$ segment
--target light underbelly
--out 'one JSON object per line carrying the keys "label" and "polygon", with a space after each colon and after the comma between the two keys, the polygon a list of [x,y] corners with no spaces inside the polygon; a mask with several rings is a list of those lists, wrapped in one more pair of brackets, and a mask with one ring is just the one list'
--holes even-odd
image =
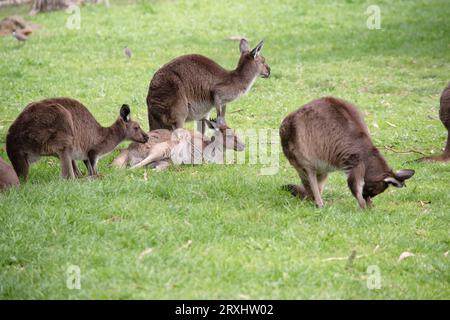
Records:
{"label": "light underbelly", "polygon": [[86,160],[88,159],[87,154],[86,152],[79,150],[73,150],[72,153],[72,159],[75,160]]}
{"label": "light underbelly", "polygon": [[336,167],[329,163],[329,162],[321,160],[317,160],[314,162],[314,166],[317,172],[320,173],[327,173],[339,170],[340,169]]}
{"label": "light underbelly", "polygon": [[204,119],[209,113],[213,106],[212,106],[210,102],[197,102],[189,104],[188,108],[188,112],[187,121],[198,120]]}

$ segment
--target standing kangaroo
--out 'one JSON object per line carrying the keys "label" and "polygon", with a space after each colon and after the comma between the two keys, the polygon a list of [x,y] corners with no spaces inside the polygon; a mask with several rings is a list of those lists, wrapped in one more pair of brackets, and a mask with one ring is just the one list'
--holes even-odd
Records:
{"label": "standing kangaroo", "polygon": [[2,191],[10,187],[19,185],[19,180],[16,173],[12,167],[7,164],[4,160],[0,158],[0,191]]}
{"label": "standing kangaroo", "polygon": [[243,39],[239,42],[241,55],[236,69],[228,71],[209,58],[199,55],[187,55],[176,58],[159,69],[151,80],[147,97],[148,114],[150,130],[183,128],[185,121],[199,120],[198,130],[205,134],[205,120],[209,118],[209,112],[214,106],[217,111],[217,119],[219,123],[225,122],[226,104],[235,100],[249,91],[258,76],[265,78],[270,76],[270,68],[265,62],[265,58],[259,54],[263,46],[263,40],[251,51],[247,40]]}
{"label": "standing kangaroo", "polygon": [[[149,164],[159,171],[163,170],[170,166],[175,149],[177,147],[181,154],[175,155],[187,160],[187,163],[195,163],[194,159],[207,160],[216,160],[221,161],[220,156],[222,156],[219,151],[227,148],[242,152],[245,148],[245,145],[233,131],[224,124],[219,124],[213,120],[205,120],[209,127],[214,130],[214,134],[210,139],[193,130],[177,129],[173,132],[166,129],[158,129],[149,132],[149,141],[144,144],[133,143],[126,149],[121,152],[117,158],[113,161],[112,165],[120,168],[124,168],[128,165],[135,169]],[[208,159],[209,154],[208,151],[220,153],[214,155],[219,157],[219,159]]]}
{"label": "standing kangaroo", "polygon": [[26,179],[28,174],[30,164],[36,161],[42,156],[56,156],[61,160],[62,177],[67,178],[79,177],[81,174],[76,165],[75,160],[83,160],[88,170],[90,176],[97,176],[97,163],[100,158],[113,150],[118,144],[127,139],[138,142],[145,143],[148,139],[147,133],[143,132],[138,123],[130,119],[130,109],[128,105],[123,105],[120,110],[120,115],[113,125],[109,127],[102,127],[83,104],[70,98],[52,98],[29,104],[12,124],[8,131],[6,144],[8,156],[18,176]]}
{"label": "standing kangaroo", "polygon": [[371,198],[383,192],[390,184],[399,188],[405,186],[405,180],[410,178],[414,175],[414,170],[404,170],[394,173],[376,147],[372,143],[367,127],[362,116],[356,107],[346,101],[332,97],[326,97],[311,102],[288,115],[283,121],[280,128],[281,142],[284,154],[297,171],[304,186],[292,185],[287,186],[293,195],[314,200],[318,207],[322,207],[323,203],[321,195],[329,172],[342,169],[348,176],[347,182],[352,193],[361,208],[371,205]]}
{"label": "standing kangaroo", "polygon": [[439,117],[444,126],[447,130],[447,135],[448,133],[447,139],[446,146],[442,155],[432,156],[421,158],[420,157],[419,161],[429,161],[442,162],[446,162],[450,161],[450,82],[442,93],[440,100],[440,104]]}

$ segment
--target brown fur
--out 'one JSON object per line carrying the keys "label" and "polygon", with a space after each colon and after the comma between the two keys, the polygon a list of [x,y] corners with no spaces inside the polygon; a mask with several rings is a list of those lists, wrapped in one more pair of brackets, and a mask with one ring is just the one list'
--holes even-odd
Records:
{"label": "brown fur", "polygon": [[[171,150],[183,139],[182,137],[186,132],[191,148],[191,159],[194,159],[196,152],[203,151],[209,146],[222,142],[222,149],[230,148],[240,152],[244,149],[244,145],[231,129],[224,124],[218,124],[213,121],[208,121],[208,124],[214,128],[215,132],[211,140],[199,133],[192,130],[177,129],[176,131],[172,131],[165,129],[158,129],[148,132],[149,140],[146,144],[131,143],[127,149],[123,150],[113,162],[112,165],[116,167],[123,168],[129,166],[134,167],[150,156],[152,160],[148,160],[150,165],[159,170],[166,169],[170,163]],[[194,146],[201,148],[201,150],[196,150]]]}
{"label": "brown fur", "polygon": [[19,185],[19,180],[13,168],[9,165],[2,159],[0,157],[0,191],[2,191],[10,187]]}
{"label": "brown fur", "polygon": [[329,171],[342,170],[348,174],[348,185],[359,204],[363,208],[371,204],[371,198],[384,191],[390,183],[400,186],[404,186],[404,180],[413,175],[413,171],[403,171],[395,174],[372,142],[362,116],[355,106],[343,100],[332,97],[326,97],[311,102],[288,115],[283,121],[280,128],[281,141],[284,154],[297,171],[303,183],[303,186],[292,185],[288,186],[292,193],[301,197],[313,199],[319,207],[324,206],[321,196]]}
{"label": "brown fur", "polygon": [[142,130],[137,123],[129,119],[130,108],[124,104],[121,110],[121,114],[111,127],[102,127],[83,104],[73,99],[67,98],[53,98],[31,103],[27,106],[13,123],[10,128],[7,135],[7,153],[18,176],[26,179],[30,164],[38,160],[40,156],[55,156],[60,159],[62,168],[62,176],[66,178],[73,178],[81,175],[74,160],[83,160],[91,176],[97,176],[97,162],[99,158],[110,152],[121,142],[128,139],[139,142],[146,142],[148,137]]}
{"label": "brown fur", "polygon": [[440,100],[440,104],[439,117],[447,131],[447,140],[445,148],[443,154],[435,156],[426,157],[419,159],[419,161],[442,162],[446,162],[450,161],[450,82],[442,93]]}
{"label": "brown fur", "polygon": [[[216,107],[219,122],[225,120],[225,114],[226,104],[236,99],[250,90],[253,83],[258,76],[266,77],[270,76],[270,69],[265,60],[259,53],[262,43],[250,52],[246,39],[240,42],[241,56],[237,68],[231,71],[226,70],[211,59],[200,55],[187,55],[176,58],[159,69],[155,74],[150,84],[147,99],[148,113],[150,130],[182,128],[186,121],[201,120],[206,120],[212,107]],[[203,122],[201,133],[205,132],[205,127]]]}

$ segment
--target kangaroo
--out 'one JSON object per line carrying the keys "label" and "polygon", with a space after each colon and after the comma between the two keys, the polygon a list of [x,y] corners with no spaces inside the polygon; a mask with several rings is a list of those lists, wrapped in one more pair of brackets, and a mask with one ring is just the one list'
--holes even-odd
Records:
{"label": "kangaroo", "polygon": [[138,123],[130,119],[130,107],[124,104],[120,110],[120,115],[111,127],[102,127],[84,105],[76,100],[68,98],[53,98],[31,103],[27,106],[9,128],[6,141],[7,153],[18,176],[27,179],[30,164],[37,161],[42,156],[56,156],[61,160],[62,177],[67,178],[81,177],[81,173],[78,169],[75,160],[83,160],[90,176],[98,176],[97,163],[100,158],[115,149],[118,144],[125,140],[130,140],[143,143],[147,142],[148,136],[140,127]]}
{"label": "kangaroo", "polygon": [[285,186],[292,194],[301,198],[313,199],[318,207],[323,207],[323,201],[321,195],[329,172],[342,169],[347,175],[348,186],[361,208],[370,207],[372,203],[372,198],[381,193],[390,185],[401,188],[405,185],[405,181],[413,176],[415,172],[411,170],[401,170],[394,173],[378,150],[372,142],[366,125],[361,114],[355,106],[343,100],[332,97],[324,97],[309,103],[288,115],[283,121],[280,128],[280,135],[283,152],[291,164],[297,171],[304,186],[294,185]]}
{"label": "kangaroo", "polygon": [[12,167],[7,164],[4,160],[0,158],[0,191],[2,191],[10,187],[19,185],[19,180],[16,173]]}
{"label": "kangaroo", "polygon": [[113,161],[112,165],[121,168],[128,166],[134,168],[138,168],[149,164],[155,169],[159,171],[164,170],[169,167],[172,161],[177,159],[190,163],[194,163],[193,159],[210,160],[219,162],[224,159],[217,159],[209,157],[208,151],[213,152],[219,152],[215,156],[221,156],[220,151],[226,148],[241,151],[245,150],[245,145],[233,131],[223,123],[221,124],[214,120],[205,120],[209,127],[214,130],[214,135],[209,139],[194,130],[177,129],[173,132],[166,129],[159,129],[149,132],[149,141],[144,144],[133,143],[126,149],[121,152],[117,158]]}
{"label": "kangaroo", "polygon": [[450,161],[450,81],[449,83],[442,93],[440,100],[440,104],[439,117],[444,126],[447,130],[447,135],[448,133],[446,145],[444,151],[442,155],[424,157],[419,159],[419,161],[442,162],[446,162]]}
{"label": "kangaroo", "polygon": [[265,58],[260,55],[263,44],[263,40],[251,51],[247,40],[243,39],[239,42],[241,55],[236,69],[228,71],[209,58],[196,54],[181,56],[167,63],[156,72],[150,83],[147,98],[148,114],[150,130],[161,129],[170,129],[183,128],[185,121],[198,120],[197,128],[203,135],[205,132],[205,125],[211,109],[215,107],[217,111],[217,119],[219,123],[225,122],[226,104],[235,100],[249,91],[258,76],[268,78],[270,74],[270,68],[265,62]]}

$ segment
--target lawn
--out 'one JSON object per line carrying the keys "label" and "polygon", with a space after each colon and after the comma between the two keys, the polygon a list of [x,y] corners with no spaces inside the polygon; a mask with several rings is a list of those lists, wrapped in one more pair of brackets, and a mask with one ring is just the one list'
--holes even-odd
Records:
{"label": "lawn", "polygon": [[[390,189],[374,199],[374,208],[365,211],[359,209],[347,186],[344,173],[332,173],[324,192],[325,207],[319,210],[311,203],[296,199],[281,189],[281,185],[299,181],[296,172],[287,162],[278,145],[273,145],[279,152],[279,167],[274,175],[261,175],[262,163],[248,163],[175,167],[166,172],[154,172],[148,169],[130,171],[113,169],[109,166],[117,151],[102,159],[99,167],[102,178],[95,180],[62,181],[58,159],[45,158],[31,168],[29,181],[0,195],[0,299],[112,298],[117,299],[403,299],[450,299],[450,273],[448,252],[450,248],[450,164],[427,164],[411,162],[423,154],[437,153],[442,150],[447,134],[438,117],[440,94],[450,79],[450,6],[447,0],[423,1],[376,1],[381,10],[381,29],[368,30],[366,9],[374,1],[297,1],[293,0],[209,1],[141,1],[135,2],[113,2],[111,6],[93,5],[81,7],[81,29],[65,28],[69,14],[62,11],[26,17],[27,7],[0,8],[0,19],[18,13],[42,27],[24,44],[17,43],[12,37],[0,37],[0,156],[6,160],[5,137],[10,124],[29,102],[48,97],[67,96],[83,101],[102,125],[110,125],[116,118],[123,102],[130,104],[134,117],[147,129],[147,112],[145,100],[150,79],[161,65],[182,54],[199,53],[210,57],[228,69],[235,68],[239,54],[238,43],[224,39],[231,36],[246,36],[252,45],[264,38],[263,54],[272,70],[270,79],[258,79],[249,94],[228,105],[228,124],[235,129],[278,129],[283,117],[310,100],[327,95],[341,97],[358,105],[363,112],[374,141],[394,169],[410,168],[417,172],[404,189]],[[80,268],[81,289],[71,289],[67,286],[68,268],[73,265]],[[126,45],[134,51],[131,61],[127,61],[122,51]],[[398,262],[402,252],[410,252],[415,255]],[[372,287],[373,279],[380,279],[378,290]],[[357,257],[347,259],[355,251]]]}

